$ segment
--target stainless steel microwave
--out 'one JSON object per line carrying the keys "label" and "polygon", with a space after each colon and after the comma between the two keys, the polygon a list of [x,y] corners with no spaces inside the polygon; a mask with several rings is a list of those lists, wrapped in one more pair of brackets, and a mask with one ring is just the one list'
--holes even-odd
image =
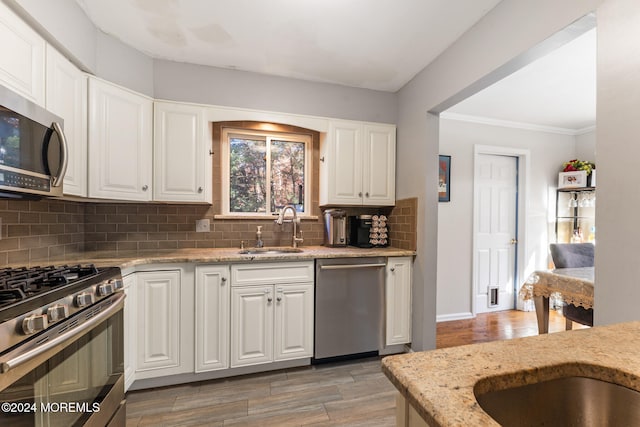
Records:
{"label": "stainless steel microwave", "polygon": [[7,198],[54,196],[63,196],[63,179],[66,171],[68,155],[66,142],[63,131],[63,120],[39,106],[23,98],[0,84],[0,197]]}

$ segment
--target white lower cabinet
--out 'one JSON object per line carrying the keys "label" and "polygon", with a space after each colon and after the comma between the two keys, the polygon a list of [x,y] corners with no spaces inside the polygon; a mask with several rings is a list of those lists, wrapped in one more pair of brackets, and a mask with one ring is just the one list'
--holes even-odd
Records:
{"label": "white lower cabinet", "polygon": [[278,263],[235,265],[231,267],[232,282],[231,299],[231,367],[245,366],[284,360],[313,357],[313,262],[292,262],[290,263]]}
{"label": "white lower cabinet", "polygon": [[193,280],[182,280],[182,269],[158,271],[146,271],[136,273],[136,284],[138,295],[137,329],[136,380],[177,374],[193,372],[193,338],[193,321],[189,322],[189,318],[193,319]]}
{"label": "white lower cabinet", "polygon": [[411,307],[412,301],[411,297],[412,277],[412,257],[389,257],[387,261],[385,286],[386,300],[386,345],[390,345],[405,344],[411,342]]}
{"label": "white lower cabinet", "polygon": [[304,284],[292,284],[275,286],[274,341],[274,360],[278,361],[309,357],[313,356],[314,287],[312,282]]}
{"label": "white lower cabinet", "polygon": [[204,372],[229,368],[229,311],[230,301],[229,266],[211,265],[213,266],[202,265],[196,266],[195,287],[195,372]]}
{"label": "white lower cabinet", "polygon": [[273,360],[273,286],[249,286],[247,287],[237,287],[232,289],[231,304],[232,317],[231,322],[231,366],[235,367],[269,362]]}

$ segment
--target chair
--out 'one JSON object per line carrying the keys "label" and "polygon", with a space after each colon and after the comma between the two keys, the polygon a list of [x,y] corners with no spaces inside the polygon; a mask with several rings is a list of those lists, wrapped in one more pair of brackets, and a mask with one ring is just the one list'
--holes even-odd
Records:
{"label": "chair", "polygon": [[[553,261],[556,268],[567,268],[590,267],[594,266],[595,246],[591,243],[575,243],[571,244],[550,244],[550,250]],[[593,308],[588,309],[570,304],[563,304],[563,314],[566,320],[565,330],[572,330],[572,322],[577,322],[584,325],[593,326]]]}

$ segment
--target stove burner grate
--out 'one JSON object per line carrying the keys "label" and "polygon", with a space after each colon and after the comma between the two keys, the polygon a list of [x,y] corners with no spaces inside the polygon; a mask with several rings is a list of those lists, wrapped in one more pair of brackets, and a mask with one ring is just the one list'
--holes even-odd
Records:
{"label": "stove burner grate", "polygon": [[99,274],[98,269],[92,264],[87,265],[71,265],[57,266],[6,268],[0,270],[0,307],[11,304],[42,292],[70,284],[82,278]]}

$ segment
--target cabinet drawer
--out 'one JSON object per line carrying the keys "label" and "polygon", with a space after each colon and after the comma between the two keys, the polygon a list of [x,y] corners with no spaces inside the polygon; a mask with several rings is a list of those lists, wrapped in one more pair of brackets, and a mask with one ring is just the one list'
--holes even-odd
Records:
{"label": "cabinet drawer", "polygon": [[248,264],[231,265],[231,286],[250,285],[257,285],[283,283],[313,282],[314,274],[314,265],[313,261],[307,261],[303,262],[291,262]]}

